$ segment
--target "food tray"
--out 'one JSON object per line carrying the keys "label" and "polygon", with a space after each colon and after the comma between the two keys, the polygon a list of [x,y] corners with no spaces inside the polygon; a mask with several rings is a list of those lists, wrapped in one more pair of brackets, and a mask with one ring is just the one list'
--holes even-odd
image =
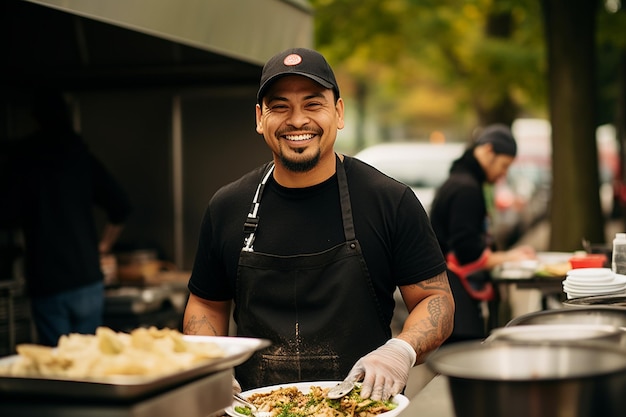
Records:
{"label": "food tray", "polygon": [[[119,376],[88,379],[73,379],[58,377],[20,377],[0,375],[0,396],[11,395],[22,395],[52,397],[59,399],[102,400],[132,400],[160,392],[185,383],[211,373],[234,367],[246,361],[254,352],[270,345],[268,340],[262,339],[237,337],[191,336],[185,335],[184,339],[191,342],[212,342],[221,347],[225,352],[225,357],[209,360],[189,369],[174,373],[156,376]],[[0,366],[18,360],[18,354],[0,359]]]}

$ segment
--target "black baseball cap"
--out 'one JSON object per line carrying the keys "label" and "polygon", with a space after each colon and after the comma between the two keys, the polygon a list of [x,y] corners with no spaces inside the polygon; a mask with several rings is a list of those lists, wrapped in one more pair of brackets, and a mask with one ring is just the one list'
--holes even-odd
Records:
{"label": "black baseball cap", "polygon": [[292,48],[279,53],[270,58],[264,66],[262,72],[260,86],[257,95],[257,102],[260,104],[267,90],[274,81],[283,76],[290,75],[301,75],[311,79],[328,89],[333,89],[336,99],[340,97],[338,86],[332,69],[324,57],[318,52],[310,49],[302,48]]}
{"label": "black baseball cap", "polygon": [[515,157],[517,152],[517,145],[514,137],[509,127],[503,124],[495,124],[487,127],[480,133],[476,141],[478,145],[489,143],[491,144],[495,153],[507,155]]}

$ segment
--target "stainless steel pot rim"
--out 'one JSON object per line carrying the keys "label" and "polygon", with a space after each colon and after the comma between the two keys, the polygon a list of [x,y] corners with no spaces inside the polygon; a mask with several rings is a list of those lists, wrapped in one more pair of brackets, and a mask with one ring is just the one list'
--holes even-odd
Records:
{"label": "stainless steel pot rim", "polygon": [[[516,326],[497,328],[492,331],[486,341],[497,340],[501,338],[520,340],[527,336],[529,341],[542,340],[548,341],[556,339],[559,340],[588,340],[618,337],[624,334],[623,328],[608,324],[602,324],[550,323],[548,324],[524,324]],[[540,337],[543,339],[535,339],[535,337]]]}
{"label": "stainless steel pot rim", "polygon": [[596,314],[613,316],[622,319],[626,324],[626,307],[604,306],[595,305],[591,307],[577,307],[538,311],[524,314],[514,318],[507,323],[505,327],[515,326],[525,324],[537,324],[528,322],[535,319],[557,315],[574,315],[579,313],[583,315],[591,315]]}
{"label": "stainless steel pot rim", "polygon": [[[452,345],[445,345],[427,357],[426,364],[432,371],[450,378],[485,381],[502,382],[539,382],[562,381],[585,378],[592,378],[626,372],[626,348],[610,342],[588,340],[574,341],[532,341],[494,340],[489,342],[481,341],[469,341],[456,343]],[[471,369],[468,361],[463,361],[462,365],[458,365],[458,360],[448,361],[458,355],[467,355],[477,351],[481,352],[498,351],[512,352],[516,350],[534,351],[532,357],[544,350],[567,350],[572,352],[579,351],[590,351],[596,354],[600,354],[604,358],[610,358],[617,363],[605,369],[596,368],[592,367],[583,371],[573,371],[566,375],[537,375],[521,377],[497,375],[491,375],[486,371]]]}

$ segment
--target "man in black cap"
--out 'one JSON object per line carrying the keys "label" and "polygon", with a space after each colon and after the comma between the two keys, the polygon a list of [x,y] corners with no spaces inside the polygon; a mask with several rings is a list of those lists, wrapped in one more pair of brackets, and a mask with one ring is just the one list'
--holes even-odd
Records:
{"label": "man in black cap", "polygon": [[[386,176],[357,159],[335,153],[334,146],[338,131],[344,127],[344,104],[332,70],[322,55],[312,50],[299,48],[284,51],[271,58],[263,68],[256,109],[256,129],[273,153],[273,160],[220,189],[212,198],[203,219],[197,253],[189,284],[190,296],[184,317],[183,329],[186,334],[227,335],[232,301],[238,336],[268,338],[273,344],[236,368],[236,377],[244,389],[303,381],[338,380],[363,380],[361,396],[379,399],[400,393],[406,384],[410,368],[434,350],[450,335],[454,307],[443,257],[425,212],[410,188]],[[401,333],[392,339],[390,324],[394,308],[393,293],[398,286],[410,313]]]}
{"label": "man in black cap", "polygon": [[490,280],[489,270],[504,262],[535,258],[535,250],[528,246],[522,246],[506,251],[495,251],[488,229],[490,209],[484,185],[493,184],[505,176],[517,153],[516,142],[509,128],[501,124],[487,126],[479,135],[472,146],[467,149],[459,159],[453,162],[448,180],[437,190],[431,209],[431,222],[443,253],[446,257],[450,282],[456,304],[455,319],[453,333],[446,343],[475,339],[483,339],[486,335],[486,325],[483,317],[481,302],[494,300],[497,295]]}

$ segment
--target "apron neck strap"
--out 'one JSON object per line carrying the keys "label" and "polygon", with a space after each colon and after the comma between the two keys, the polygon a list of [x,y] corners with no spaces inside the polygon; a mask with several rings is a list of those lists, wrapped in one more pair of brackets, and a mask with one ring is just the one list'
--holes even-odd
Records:
{"label": "apron neck strap", "polygon": [[[244,225],[244,242],[243,251],[253,252],[253,245],[259,221],[258,213],[261,199],[265,186],[274,169],[274,163],[270,162],[266,167],[261,180],[257,187],[248,216]],[[344,165],[338,155],[336,155],[336,169],[340,198],[340,202],[344,234],[346,241],[352,241],[356,238],[349,193],[347,178]]]}
{"label": "apron neck strap", "polygon": [[246,221],[244,224],[244,245],[242,250],[252,252],[255,235],[258,225],[259,218],[258,217],[258,212],[262,195],[267,182],[274,169],[274,161],[268,163],[265,169],[261,180],[257,187],[252,203],[252,205],[247,217]]}
{"label": "apron neck strap", "polygon": [[346,241],[352,241],[356,238],[351,206],[348,184],[344,164],[337,154],[336,161],[336,170],[340,196],[340,201],[344,231]]}

